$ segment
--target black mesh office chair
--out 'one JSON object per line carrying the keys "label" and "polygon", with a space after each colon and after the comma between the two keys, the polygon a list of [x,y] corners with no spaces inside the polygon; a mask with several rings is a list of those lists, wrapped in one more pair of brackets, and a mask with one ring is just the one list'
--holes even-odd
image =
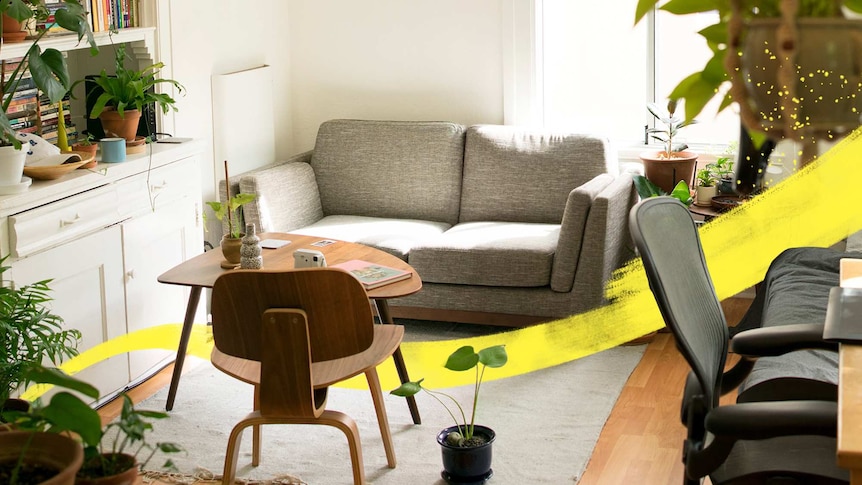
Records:
{"label": "black mesh office chair", "polygon": [[849,473],[837,467],[835,442],[837,408],[835,402],[817,400],[752,402],[723,406],[718,405],[720,395],[734,389],[746,375],[757,356],[774,355],[801,348],[820,347],[824,345],[811,325],[790,325],[750,330],[733,336],[732,351],[742,355],[739,364],[725,372],[724,368],[729,345],[727,324],[708,272],[696,226],[687,209],[676,200],[669,197],[657,197],[641,201],[630,212],[630,229],[642,259],[650,285],[666,325],[673,333],[678,348],[692,369],[685,385],[682,403],[682,419],[688,434],[683,446],[686,484],[700,483],[702,477],[709,476],[713,484],[830,484],[849,483]]}

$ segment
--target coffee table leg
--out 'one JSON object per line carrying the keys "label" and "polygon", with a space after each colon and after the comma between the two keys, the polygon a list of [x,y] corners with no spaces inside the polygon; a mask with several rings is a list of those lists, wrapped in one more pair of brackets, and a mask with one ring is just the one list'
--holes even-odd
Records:
{"label": "coffee table leg", "polygon": [[166,403],[166,410],[170,411],[173,407],[188,345],[196,311],[199,303],[202,287],[198,286],[192,286],[190,292],[185,317],[183,324],[172,376]]}
{"label": "coffee table leg", "polygon": [[[399,346],[393,354],[393,359],[401,382],[405,383],[410,381],[401,350]],[[390,312],[386,299],[376,299],[375,302],[380,319],[383,324],[395,324]],[[421,419],[417,405],[415,400],[415,396],[406,397],[408,405],[414,424],[421,424]]]}

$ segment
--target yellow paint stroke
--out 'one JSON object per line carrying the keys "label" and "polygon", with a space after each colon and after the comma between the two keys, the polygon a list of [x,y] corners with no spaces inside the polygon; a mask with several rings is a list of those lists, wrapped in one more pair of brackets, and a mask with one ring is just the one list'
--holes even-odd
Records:
{"label": "yellow paint stroke", "polygon": [[[727,298],[761,281],[770,262],[784,249],[803,246],[828,246],[862,228],[862,202],[858,197],[858,184],[862,177],[862,142],[858,129],[813,163],[744,205],[702,227],[701,236],[707,263],[720,299]],[[617,271],[606,291],[612,303],[602,308],[544,324],[483,337],[445,341],[403,343],[402,350],[412,379],[424,377],[429,387],[443,387],[467,384],[473,380],[473,372],[454,373],[443,368],[446,357],[460,345],[472,345],[477,349],[496,344],[505,344],[510,357],[508,366],[489,370],[485,377],[489,380],[513,376],[565,363],[618,345],[658,329],[664,325],[646,280],[641,261],[636,258]],[[72,373],[114,355],[134,350],[157,348],[173,350],[178,346],[180,324],[172,324],[135,332],[94,347],[64,364],[62,368]],[[188,354],[208,360],[212,342],[211,334],[205,326],[195,325]],[[380,370],[383,389],[391,389],[399,385],[393,365],[383,365]],[[360,376],[344,384],[349,387],[365,387],[365,379]]]}

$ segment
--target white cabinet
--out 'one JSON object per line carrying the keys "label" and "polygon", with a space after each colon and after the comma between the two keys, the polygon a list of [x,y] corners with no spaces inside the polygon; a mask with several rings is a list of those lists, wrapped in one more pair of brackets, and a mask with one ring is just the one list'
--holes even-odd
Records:
{"label": "white cabinet", "polygon": [[[179,145],[155,145],[152,155],[136,155],[121,164],[101,164],[93,171],[79,170],[57,181],[35,181],[26,193],[0,197],[0,240],[11,269],[8,275],[16,285],[51,279],[51,309],[65,320],[67,327],[79,329],[84,334],[78,350],[83,351],[131,332],[163,324],[182,323],[188,294],[187,288],[158,283],[157,277],[166,270],[203,251],[199,167],[200,142],[192,142]],[[175,347],[171,350],[138,350],[119,354],[83,371],[80,375],[107,396],[146,375],[176,355]]]}

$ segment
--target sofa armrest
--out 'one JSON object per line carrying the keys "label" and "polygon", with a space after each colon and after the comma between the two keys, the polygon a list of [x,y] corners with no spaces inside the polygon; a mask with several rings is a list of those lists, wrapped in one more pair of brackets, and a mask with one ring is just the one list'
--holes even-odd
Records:
{"label": "sofa armrest", "polygon": [[613,180],[613,176],[609,174],[600,174],[588,182],[572,190],[568,196],[561,223],[560,233],[554,258],[551,276],[551,287],[554,291],[563,292],[571,291],[582,245],[587,217],[594,200]]}
{"label": "sofa armrest", "polygon": [[314,172],[308,162],[311,157],[311,152],[306,152],[279,164],[272,165],[244,173],[240,176],[239,185],[240,192],[258,195],[253,201],[243,206],[243,215],[246,223],[255,223],[258,232],[288,232],[311,224],[323,218],[320,198]]}
{"label": "sofa armrest", "polygon": [[630,173],[622,173],[596,197],[589,212],[584,230],[583,241],[576,269],[573,288],[578,298],[577,309],[593,308],[604,303],[604,290],[614,271],[619,268],[629,259],[635,255],[628,227],[628,214],[638,199]]}

